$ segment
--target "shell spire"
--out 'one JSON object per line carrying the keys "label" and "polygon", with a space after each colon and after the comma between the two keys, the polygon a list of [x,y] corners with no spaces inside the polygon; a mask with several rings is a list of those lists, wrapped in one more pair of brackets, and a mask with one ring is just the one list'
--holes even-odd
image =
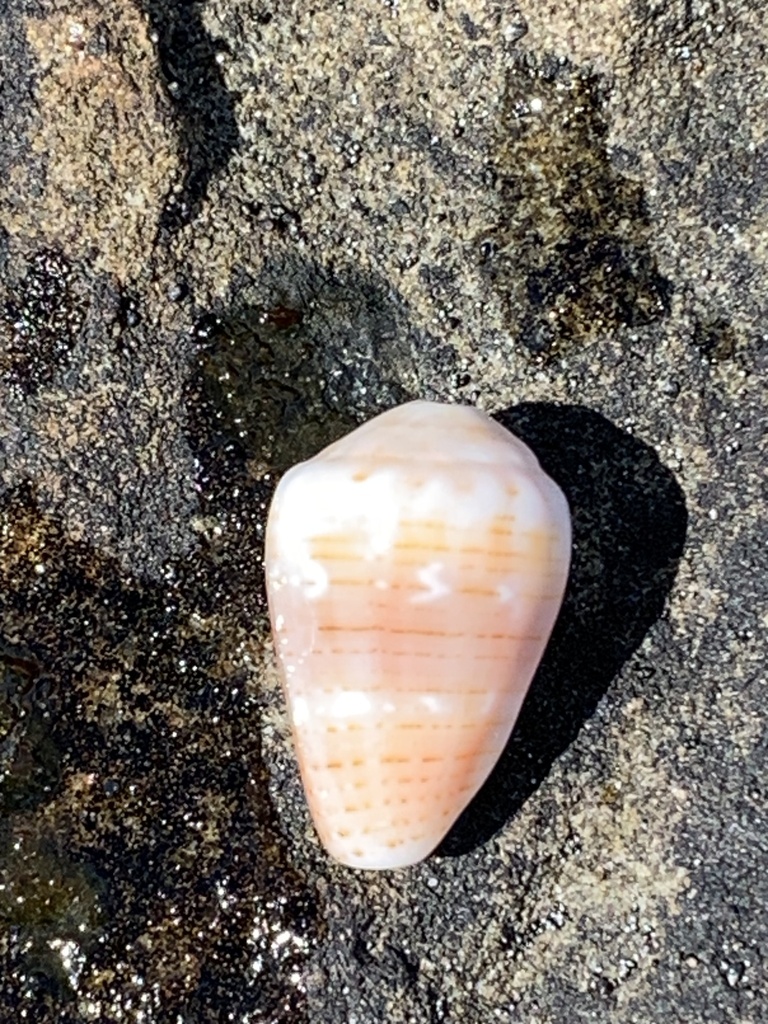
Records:
{"label": "shell spire", "polygon": [[436,847],[487,777],[506,744],[557,617],[567,581],[570,553],[570,518],[566,499],[527,446],[479,410],[416,400],[378,416],[287,473],[276,490],[267,527],[265,564],[273,633],[303,781],[313,819],[324,846],[340,862],[358,868],[399,868],[419,862]]}

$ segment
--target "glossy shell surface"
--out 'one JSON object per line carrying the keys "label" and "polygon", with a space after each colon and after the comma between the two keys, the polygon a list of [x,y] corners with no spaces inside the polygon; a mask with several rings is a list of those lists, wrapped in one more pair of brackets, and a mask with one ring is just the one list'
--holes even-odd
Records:
{"label": "glossy shell surface", "polygon": [[273,633],[307,799],[320,838],[333,858],[359,868],[398,868],[420,861],[434,849],[485,780],[505,746],[556,619],[566,585],[570,553],[570,518],[566,499],[526,446],[479,409],[415,401],[380,415],[290,471],[280,480],[269,515],[265,561]]}

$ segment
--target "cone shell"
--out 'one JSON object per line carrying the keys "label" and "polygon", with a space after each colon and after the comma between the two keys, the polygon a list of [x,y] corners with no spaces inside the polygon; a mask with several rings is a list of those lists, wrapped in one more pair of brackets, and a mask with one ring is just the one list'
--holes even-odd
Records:
{"label": "cone shell", "polygon": [[308,803],[322,842],[333,857],[347,865],[362,868],[398,868],[418,862],[434,849],[487,777],[506,744],[556,618],[565,589],[570,555],[570,518],[565,497],[524,444],[483,413],[472,408],[415,401],[382,414],[287,473],[278,486],[270,512],[266,543],[267,583],[274,638]]}

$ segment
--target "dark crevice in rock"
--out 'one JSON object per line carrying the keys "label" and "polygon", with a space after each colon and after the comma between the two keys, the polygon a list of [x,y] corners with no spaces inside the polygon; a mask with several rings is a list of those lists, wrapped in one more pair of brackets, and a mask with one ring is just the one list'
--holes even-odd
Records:
{"label": "dark crevice in rock", "polygon": [[205,28],[201,16],[202,3],[191,0],[139,0],[157,36],[159,59],[170,97],[178,114],[181,140],[186,152],[186,166],[182,182],[169,196],[161,221],[160,231],[173,233],[193,219],[206,195],[211,179],[224,169],[241,142],[235,112],[236,98],[227,89],[217,57],[220,50]]}

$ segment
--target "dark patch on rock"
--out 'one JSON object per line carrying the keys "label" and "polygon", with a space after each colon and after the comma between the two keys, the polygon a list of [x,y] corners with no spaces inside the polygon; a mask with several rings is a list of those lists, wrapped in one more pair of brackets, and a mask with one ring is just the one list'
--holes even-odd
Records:
{"label": "dark patch on rock", "polygon": [[192,220],[205,197],[211,179],[224,169],[241,142],[235,111],[236,98],[228,90],[217,58],[220,50],[205,28],[201,15],[202,3],[186,0],[141,0],[140,6],[145,11],[158,38],[158,54],[169,95],[178,113],[181,139],[186,151],[186,165],[180,188],[171,193],[161,219],[160,230],[174,232]]}
{"label": "dark patch on rock", "polygon": [[0,642],[0,777],[2,784],[0,791],[0,813],[4,816],[15,811],[33,809],[52,791],[59,777],[61,755],[50,736],[51,718],[57,705],[52,676],[43,675],[41,666],[27,649],[15,649]]}
{"label": "dark patch on rock", "polygon": [[119,312],[118,317],[121,331],[128,331],[138,326],[141,322],[141,300],[138,295],[125,289],[121,289],[119,299]]}
{"label": "dark patch on rock", "polygon": [[736,354],[739,340],[738,333],[731,323],[724,319],[715,318],[710,320],[700,320],[696,323],[694,333],[694,342],[706,358],[714,362],[729,360]]}
{"label": "dark patch on rock", "polygon": [[[213,1023],[226,1013],[263,1021],[302,1020],[302,994],[288,979],[303,955],[305,937],[317,927],[313,895],[290,865],[265,792],[259,699],[242,675],[226,666],[233,643],[218,632],[251,623],[258,601],[260,564],[252,559],[253,538],[237,537],[227,558],[210,549],[169,569],[163,584],[130,582],[116,565],[82,544],[70,542],[57,525],[36,510],[28,492],[7,495],[0,516],[14,527],[0,535],[0,723],[3,727],[0,843],[3,982],[0,986],[1,1019],[80,1020],[73,991],[84,987],[102,1002],[102,1019],[114,1019],[139,996],[140,986],[161,991],[163,1020],[179,1015]],[[239,557],[238,578],[245,591],[235,599],[238,610],[211,633],[205,622],[218,617],[209,601],[227,587],[231,560]],[[55,716],[43,677],[56,673]]]}
{"label": "dark patch on rock", "polygon": [[85,324],[89,300],[80,271],[58,251],[39,251],[29,262],[24,278],[9,289],[11,293],[0,306],[0,379],[8,386],[16,386],[26,394],[32,394],[51,381],[54,375],[62,369]]}
{"label": "dark patch on rock", "polygon": [[[62,1020],[58,1015],[71,1000],[80,965],[79,956],[93,950],[104,915],[104,884],[89,864],[72,858],[57,833],[38,818],[16,815],[14,828],[0,827],[0,857],[3,863],[3,885],[0,891],[0,920],[7,931],[6,942],[0,942],[3,963],[23,972],[26,982],[23,995],[12,993],[10,985],[0,988],[0,1008],[9,1013],[7,1020],[20,1019],[23,1007],[40,1020]],[[78,951],[68,970],[64,968],[61,950],[70,945]]]}
{"label": "dark patch on rock", "polygon": [[192,333],[202,342],[201,367],[204,388],[224,434],[243,449],[255,476],[279,473],[337,439],[371,416],[442,383],[455,367],[455,350],[414,329],[404,302],[384,280],[349,269],[335,272],[293,257],[266,265],[257,279],[244,274],[233,283],[230,309],[203,314]]}
{"label": "dark patch on rock", "polygon": [[464,12],[460,15],[459,20],[463,31],[469,40],[476,41],[486,34],[484,30],[478,25]]}
{"label": "dark patch on rock", "polygon": [[[520,343],[535,357],[550,357],[624,327],[642,327],[668,315],[672,286],[660,274],[650,248],[651,226],[641,185],[617,172],[607,145],[607,128],[602,115],[604,85],[599,78],[576,72],[557,62],[539,66],[533,58],[520,56],[510,74],[498,159],[498,168],[504,217],[483,242],[482,263],[485,274],[507,304],[511,323],[517,324]],[[531,110],[532,99],[538,101],[541,109]]]}

